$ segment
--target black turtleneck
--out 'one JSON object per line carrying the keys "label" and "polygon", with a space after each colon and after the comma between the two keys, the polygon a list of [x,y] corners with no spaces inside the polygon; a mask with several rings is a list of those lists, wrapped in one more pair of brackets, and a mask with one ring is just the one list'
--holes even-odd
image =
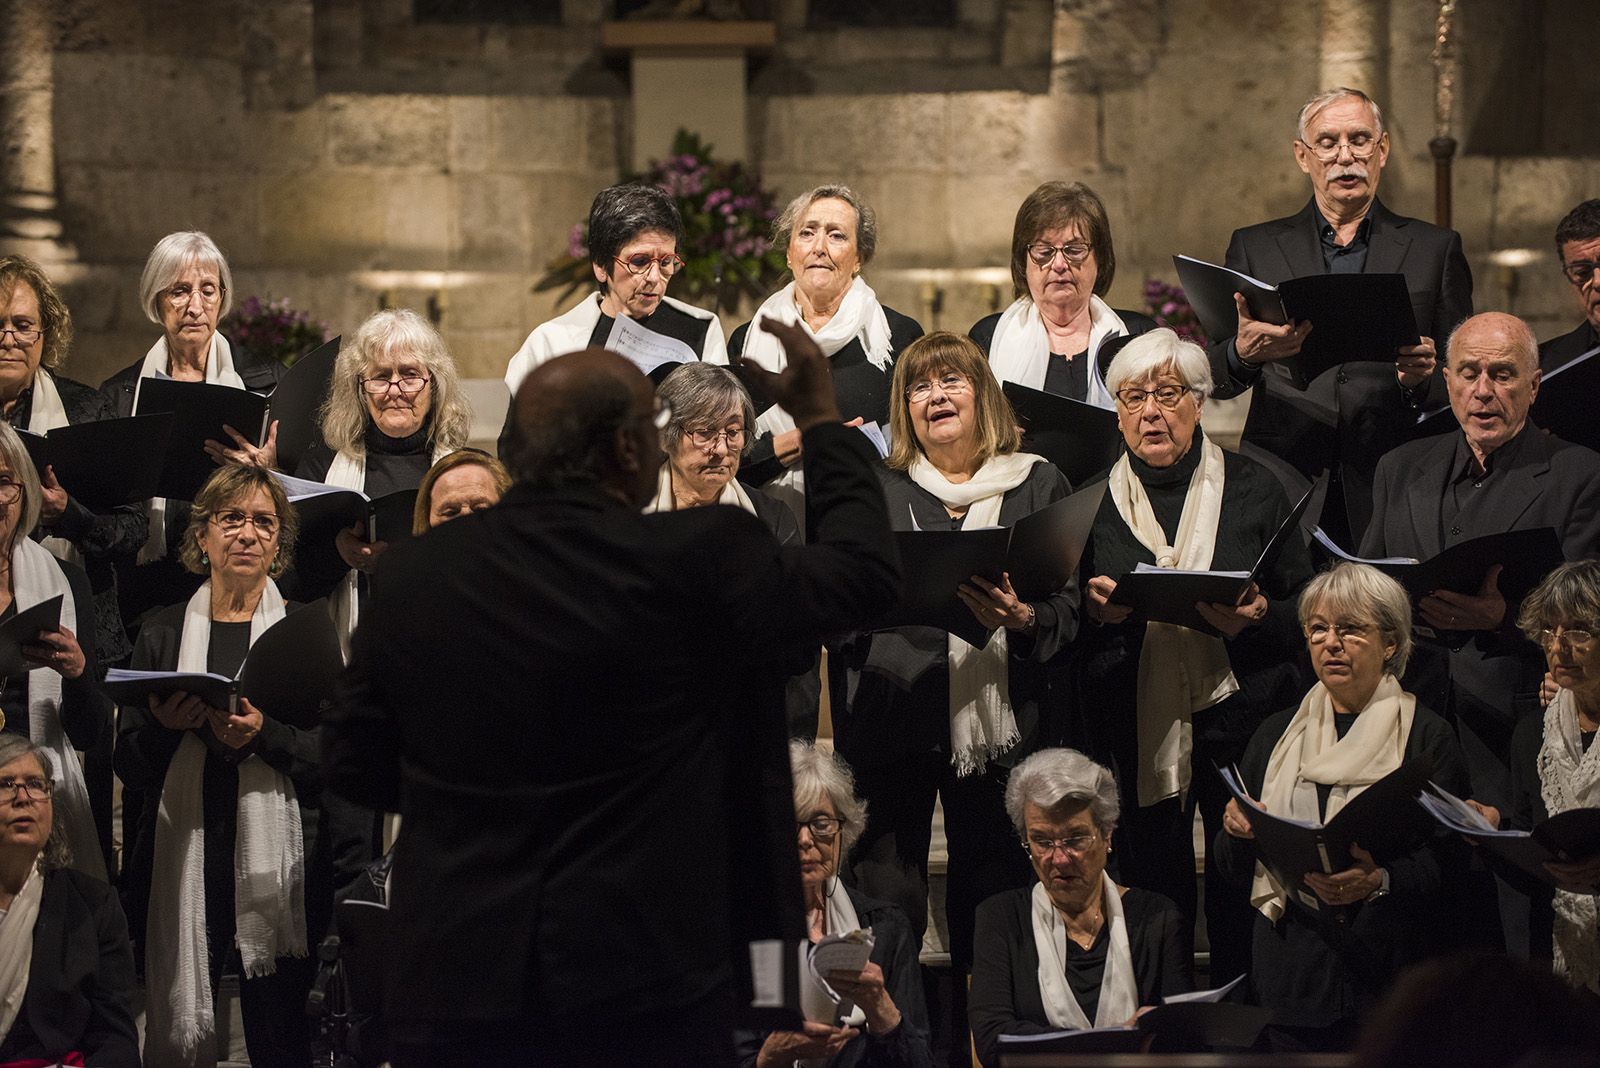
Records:
{"label": "black turtleneck", "polygon": [[405,437],[390,437],[370,423],[363,439],[367,453],[366,462],[365,494],[374,499],[399,491],[416,489],[431,465],[431,451],[428,439],[431,426],[431,418],[414,433]]}

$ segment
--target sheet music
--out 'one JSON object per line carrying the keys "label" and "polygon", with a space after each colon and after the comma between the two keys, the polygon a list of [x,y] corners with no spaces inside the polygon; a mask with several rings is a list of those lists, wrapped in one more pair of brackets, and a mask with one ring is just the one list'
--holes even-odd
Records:
{"label": "sheet music", "polygon": [[664,364],[694,362],[698,360],[698,355],[688,344],[652,330],[625,316],[617,316],[606,340],[605,347],[619,353],[647,374]]}

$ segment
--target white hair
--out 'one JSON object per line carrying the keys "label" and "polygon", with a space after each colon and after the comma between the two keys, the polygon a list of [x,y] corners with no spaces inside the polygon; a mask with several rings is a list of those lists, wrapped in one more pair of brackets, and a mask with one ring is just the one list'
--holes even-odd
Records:
{"label": "white hair", "polygon": [[155,245],[148,257],[140,280],[140,301],[147,317],[158,325],[164,323],[159,302],[162,294],[173,285],[181,274],[191,265],[215,269],[223,292],[221,305],[218,311],[219,320],[227,315],[232,306],[233,290],[231,274],[227,261],[217,244],[206,234],[200,231],[181,231],[166,235]]}
{"label": "white hair", "polygon": [[856,795],[853,772],[845,761],[836,754],[818,748],[815,743],[801,740],[791,740],[789,744],[794,796],[797,811],[824,798],[830,802],[837,817],[842,821],[840,857],[845,857],[865,827],[867,804]]}
{"label": "white hair", "polygon": [[1213,387],[1209,358],[1200,345],[1181,339],[1172,329],[1160,328],[1135,337],[1114,356],[1105,374],[1106,389],[1113,395],[1126,383],[1144,381],[1169,369],[1179,377],[1185,385],[1202,398],[1209,397]]}
{"label": "white hair", "polygon": [[1317,114],[1329,105],[1343,99],[1350,98],[1362,101],[1369,107],[1373,116],[1375,126],[1374,137],[1381,137],[1385,131],[1383,115],[1378,103],[1364,92],[1358,89],[1347,87],[1336,87],[1324,91],[1311,98],[1301,107],[1297,120],[1297,138],[1305,141],[1308,125]]}
{"label": "white hair", "polygon": [[1048,811],[1066,802],[1087,803],[1097,828],[1107,836],[1113,831],[1120,815],[1119,791],[1112,772],[1078,751],[1065,748],[1050,748],[1038,751],[1023,760],[1011,773],[1005,789],[1005,808],[1018,834],[1026,834],[1025,806],[1029,803]]}

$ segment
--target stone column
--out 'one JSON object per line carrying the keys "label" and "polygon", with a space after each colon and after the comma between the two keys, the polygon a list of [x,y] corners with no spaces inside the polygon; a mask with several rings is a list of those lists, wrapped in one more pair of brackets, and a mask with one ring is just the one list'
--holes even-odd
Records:
{"label": "stone column", "polygon": [[53,143],[53,3],[36,0],[0,0],[0,89],[0,250],[25,254],[45,263],[73,260],[76,252],[62,240],[62,227],[57,215]]}
{"label": "stone column", "polygon": [[1361,89],[1384,105],[1387,88],[1389,17],[1389,0],[1322,0],[1320,27],[1320,67],[1319,91],[1341,85]]}

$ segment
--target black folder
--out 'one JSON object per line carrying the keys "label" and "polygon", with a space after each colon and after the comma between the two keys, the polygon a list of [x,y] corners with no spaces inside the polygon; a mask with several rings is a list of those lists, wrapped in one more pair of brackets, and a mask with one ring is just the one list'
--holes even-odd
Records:
{"label": "black folder", "polygon": [[[57,595],[17,612],[13,617],[0,624],[0,676],[19,676],[42,666],[28,661],[22,654],[22,645],[36,644],[41,633],[59,630],[63,595]],[[85,630],[85,642],[92,636],[92,631],[80,624],[80,630]]]}
{"label": "black folder", "polygon": [[1422,807],[1442,825],[1468,838],[1503,862],[1515,866],[1542,883],[1555,887],[1556,881],[1544,867],[1545,862],[1569,863],[1600,854],[1600,809],[1573,809],[1551,816],[1530,831],[1490,829],[1475,813],[1470,812],[1458,798],[1430,782],[1427,789],[1419,798]]}
{"label": "black folder", "polygon": [[1293,279],[1274,286],[1222,266],[1180,255],[1173,259],[1184,291],[1209,337],[1220,339],[1235,336],[1238,318],[1233,293],[1242,293],[1253,317],[1274,324],[1309,321],[1313,326],[1298,355],[1284,362],[1301,388],[1338,364],[1356,361],[1393,362],[1400,347],[1421,343],[1404,274],[1316,274]]}
{"label": "black folder", "polygon": [[41,477],[46,466],[52,467],[57,481],[71,496],[92,511],[101,511],[156,496],[174,420],[169,412],[75,424],[55,429],[41,435],[19,430],[19,435]]}
{"label": "black folder", "polygon": [[1594,405],[1600,394],[1600,347],[1582,354],[1543,375],[1538,396],[1531,407],[1530,418],[1536,426],[1561,438],[1600,451],[1600,420],[1596,419]]}
{"label": "black folder", "polygon": [[339,642],[326,600],[318,600],[294,610],[259,636],[235,679],[212,673],[110,669],[101,687],[120,706],[146,708],[150,695],[162,700],[180,690],[200,697],[209,707],[236,711],[236,699],[243,696],[267,716],[299,728],[310,729],[320,724],[323,712],[330,704],[336,679],[344,667]]}
{"label": "black folder", "polygon": [[1270,1008],[1226,1002],[1189,1002],[1157,1005],[1139,1017],[1133,1027],[1102,1027],[1031,1034],[1002,1034],[998,1039],[1003,1065],[1031,1063],[1031,1055],[1043,1054],[1086,1055],[1148,1052],[1153,1053],[1198,1052],[1215,1047],[1250,1048],[1274,1015]]}
{"label": "black folder", "polygon": [[271,419],[278,422],[276,443],[279,469],[293,471],[311,448],[323,442],[320,423],[321,408],[327,398],[336,358],[340,350],[342,337],[337,336],[297,359],[281,377],[271,396]]}
{"label": "black folder", "polygon": [[133,414],[172,413],[173,422],[155,496],[191,501],[218,467],[203,449],[206,440],[216,440],[231,448],[234,442],[223,429],[229,425],[254,444],[260,446],[266,432],[268,401],[246,390],[209,383],[179,381],[168,378],[141,378]]}
{"label": "black folder", "polygon": [[413,489],[398,491],[373,500],[360,491],[280,475],[276,475],[293,505],[301,524],[295,550],[297,576],[314,587],[300,591],[307,595],[326,596],[349,569],[337,551],[336,540],[338,533],[359,522],[365,525],[367,541],[382,540],[391,545],[410,539],[417,491]]}
{"label": "black folder", "polygon": [[1023,446],[1028,451],[1041,455],[1062,471],[1073,486],[1084,484],[1106,471],[1120,456],[1123,440],[1115,413],[1077,400],[1033,389],[1015,382],[1005,382],[1003,389],[1024,432]]}
{"label": "black folder", "polygon": [[1316,913],[1330,908],[1303,883],[1306,873],[1333,874],[1353,866],[1350,846],[1357,843],[1381,865],[1412,850],[1430,833],[1434,822],[1414,800],[1432,773],[1431,762],[1424,756],[1406,763],[1353,797],[1326,825],[1312,821],[1300,821],[1262,810],[1245,792],[1237,769],[1218,769],[1224,783],[1249,818],[1258,857],[1285,889],[1289,899]]}
{"label": "black folder", "polygon": [[997,584],[1003,572],[1010,572],[1013,589],[1025,602],[1049,596],[1074,578],[1107,485],[1102,479],[1019,520],[1013,527],[950,531],[896,531],[902,561],[902,584],[899,602],[879,626],[932,626],[949,632],[978,647],[985,646],[991,637],[957,595],[957,588],[976,574]]}
{"label": "black folder", "polygon": [[1188,571],[1144,565],[1119,577],[1109,603],[1129,606],[1148,620],[1175,624],[1215,636],[1221,633],[1203,619],[1196,607],[1197,603],[1237,605],[1242,601],[1252,583],[1257,583],[1263,573],[1272,568],[1291,538],[1300,537],[1299,523],[1320,484],[1319,479],[1300,498],[1265,547],[1250,571]]}

